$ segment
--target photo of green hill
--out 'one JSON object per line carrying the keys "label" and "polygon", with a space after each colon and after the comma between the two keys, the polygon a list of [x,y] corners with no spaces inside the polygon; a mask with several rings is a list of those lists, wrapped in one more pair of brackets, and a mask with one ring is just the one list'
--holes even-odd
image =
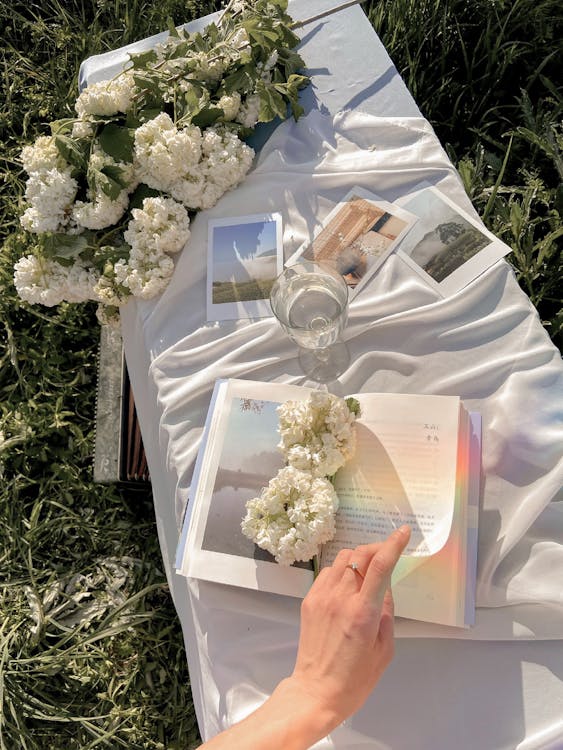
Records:
{"label": "photo of green hill", "polygon": [[450,274],[491,243],[491,239],[467,220],[435,192],[430,190],[423,190],[405,204],[405,208],[418,216],[419,220],[401,245],[401,249],[434,280],[439,283],[446,279]]}

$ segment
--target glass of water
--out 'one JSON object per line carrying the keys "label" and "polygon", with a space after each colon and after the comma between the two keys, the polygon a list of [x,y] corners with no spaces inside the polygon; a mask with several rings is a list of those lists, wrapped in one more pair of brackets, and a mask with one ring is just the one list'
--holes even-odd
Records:
{"label": "glass of water", "polygon": [[348,307],[348,286],[342,275],[329,265],[305,260],[301,260],[284,270],[274,283],[270,296],[272,311],[286,333],[299,347],[299,359],[304,372],[315,380],[328,383],[345,370],[349,362],[347,347],[340,339],[347,319]]}

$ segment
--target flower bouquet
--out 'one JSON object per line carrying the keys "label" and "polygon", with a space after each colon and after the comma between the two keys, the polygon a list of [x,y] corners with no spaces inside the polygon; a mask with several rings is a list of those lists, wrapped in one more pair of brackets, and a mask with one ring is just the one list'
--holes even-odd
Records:
{"label": "flower bouquet", "polygon": [[112,79],[90,85],[77,97],[75,117],[51,123],[51,134],[42,136],[22,151],[22,163],[28,175],[21,225],[30,233],[29,254],[15,262],[14,282],[19,295],[24,301],[51,306],[64,302],[97,301],[100,322],[118,321],[119,308],[131,297],[150,299],[165,289],[174,269],[172,256],[185,246],[190,237],[190,223],[197,211],[212,207],[224,193],[240,183],[251,167],[255,151],[244,141],[259,123],[302,113],[297,94],[310,80],[299,72],[304,63],[293,49],[300,39],[293,33],[286,0],[230,0],[217,23],[210,23],[203,33],[192,34],[172,28],[167,41],[146,52],[130,55],[129,67]]}

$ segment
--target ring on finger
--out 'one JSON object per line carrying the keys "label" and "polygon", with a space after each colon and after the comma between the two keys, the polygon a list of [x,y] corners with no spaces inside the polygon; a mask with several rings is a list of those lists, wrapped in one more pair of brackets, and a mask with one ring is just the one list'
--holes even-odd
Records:
{"label": "ring on finger", "polygon": [[352,562],[348,564],[347,563],[346,567],[349,568],[360,576],[360,577],[363,581],[365,577],[363,573],[360,571],[359,566],[357,562]]}

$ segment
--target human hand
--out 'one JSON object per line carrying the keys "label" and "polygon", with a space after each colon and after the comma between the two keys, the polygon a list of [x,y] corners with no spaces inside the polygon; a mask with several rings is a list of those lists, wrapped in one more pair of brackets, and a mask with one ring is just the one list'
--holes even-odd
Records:
{"label": "human hand", "polygon": [[[358,547],[354,550],[342,550],[331,567],[322,570],[303,602],[301,610],[301,629],[298,653],[294,673],[288,680],[301,690],[307,698],[316,702],[323,715],[332,717],[333,728],[361,707],[390,662],[394,653],[393,632],[393,602],[390,586],[391,574],[410,537],[410,527],[404,526],[391,534],[386,541]],[[349,566],[353,562],[357,564],[356,572]]]}

